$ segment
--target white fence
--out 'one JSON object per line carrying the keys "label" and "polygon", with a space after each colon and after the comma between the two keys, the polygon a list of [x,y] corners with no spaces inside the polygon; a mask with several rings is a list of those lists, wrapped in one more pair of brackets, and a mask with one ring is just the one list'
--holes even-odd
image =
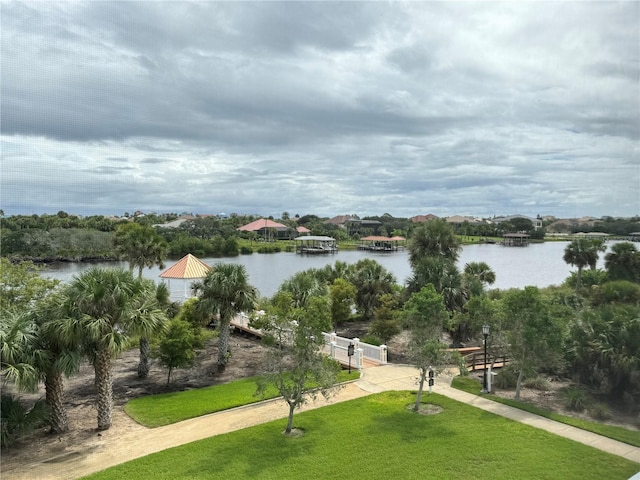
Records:
{"label": "white fence", "polygon": [[[349,357],[348,352],[349,346],[353,345],[353,355],[351,358],[351,364],[353,368],[359,369],[363,368],[365,360],[378,364],[387,364],[387,345],[382,345],[378,346],[369,344],[362,342],[357,338],[350,339],[338,336],[335,332],[331,333],[323,333],[324,341],[324,346],[323,351],[343,364],[349,365]],[[263,331],[252,328],[249,324],[251,319],[245,313],[241,313],[231,321],[231,325],[235,327],[261,337]]]}

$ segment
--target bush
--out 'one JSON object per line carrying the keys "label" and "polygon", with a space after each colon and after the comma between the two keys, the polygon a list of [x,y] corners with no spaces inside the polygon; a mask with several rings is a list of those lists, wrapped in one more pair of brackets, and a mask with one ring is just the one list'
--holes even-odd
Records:
{"label": "bush", "polygon": [[257,253],[263,253],[261,254],[272,253],[278,253],[281,251],[281,247],[277,245],[262,245],[257,249]]}
{"label": "bush", "polygon": [[372,334],[368,334],[363,339],[362,337],[361,342],[373,345],[379,346],[383,344],[382,340],[377,336]]}
{"label": "bush", "polygon": [[528,388],[541,391],[546,391],[550,390],[551,386],[549,380],[539,376],[537,377],[525,380],[524,385],[527,389]]}
{"label": "bush", "polygon": [[565,407],[569,410],[573,411],[580,412],[584,410],[590,405],[591,401],[589,394],[583,389],[579,387],[572,386],[567,388],[564,394],[565,400]]}
{"label": "bush", "polygon": [[493,385],[494,387],[502,389],[508,389],[515,388],[517,383],[518,374],[512,367],[506,366],[508,367],[501,368],[495,378]]}
{"label": "bush", "polygon": [[240,249],[240,254],[244,254],[242,255],[248,254],[252,254],[254,253],[253,248],[249,246],[243,245]]}
{"label": "bush", "polygon": [[592,417],[599,420],[607,420],[612,418],[612,413],[610,408],[607,404],[600,402],[596,402],[589,408],[589,412]]}
{"label": "bush", "polygon": [[[601,285],[608,280],[608,275],[606,271],[601,269],[592,270],[590,269],[586,269],[582,271],[581,278],[582,287],[592,287],[597,285]],[[577,272],[572,272],[569,277],[565,280],[564,284],[572,288],[575,288],[577,283]]]}
{"label": "bush", "polygon": [[611,281],[593,289],[592,296],[592,301],[594,305],[599,305],[615,303],[628,304],[637,305],[640,301],[640,286],[639,284],[624,280],[620,280],[616,281]]}
{"label": "bush", "polygon": [[11,446],[20,435],[34,430],[46,424],[48,417],[48,410],[44,400],[37,401],[29,411],[21,400],[9,394],[2,394],[0,404],[1,421],[0,430],[0,447],[5,448]]}

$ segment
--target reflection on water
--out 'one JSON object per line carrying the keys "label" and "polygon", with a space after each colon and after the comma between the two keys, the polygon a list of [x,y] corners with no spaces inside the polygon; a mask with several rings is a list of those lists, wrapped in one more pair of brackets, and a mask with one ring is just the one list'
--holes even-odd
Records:
{"label": "reflection on water", "polygon": [[[542,287],[561,284],[570,274],[573,269],[562,260],[567,242],[549,242],[540,244],[532,244],[527,247],[504,247],[500,245],[468,245],[463,247],[458,264],[461,269],[469,262],[486,262],[496,274],[496,281],[492,288],[520,288],[530,285]],[[203,258],[202,260],[211,265],[217,262],[241,264],[245,266],[252,284],[258,288],[262,296],[272,296],[282,282],[299,271],[311,268],[321,268],[329,264],[333,265],[337,260],[350,264],[365,258],[373,258],[394,275],[399,283],[404,283],[411,274],[407,252],[381,253],[354,250],[341,252],[331,255],[319,255],[309,256],[286,252],[271,254],[255,254],[228,258]],[[107,262],[103,263],[60,263],[51,265],[42,273],[47,276],[59,279],[64,282],[94,265],[110,267],[120,266],[127,268],[127,262]],[[182,296],[186,286],[179,280],[173,280],[170,285],[174,295]],[[143,273],[145,277],[158,281],[161,270],[157,267],[150,269],[145,269]],[[601,253],[598,267],[603,269],[605,255]],[[165,269],[174,264],[177,260],[165,261]]]}

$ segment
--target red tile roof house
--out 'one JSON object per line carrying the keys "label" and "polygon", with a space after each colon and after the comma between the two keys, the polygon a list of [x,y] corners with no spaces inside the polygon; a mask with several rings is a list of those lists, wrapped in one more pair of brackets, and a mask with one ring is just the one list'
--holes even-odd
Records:
{"label": "red tile roof house", "polygon": [[238,231],[251,232],[256,232],[258,236],[268,240],[281,239],[290,239],[295,238],[297,234],[294,229],[285,225],[276,222],[269,219],[261,218],[243,226],[237,228]]}

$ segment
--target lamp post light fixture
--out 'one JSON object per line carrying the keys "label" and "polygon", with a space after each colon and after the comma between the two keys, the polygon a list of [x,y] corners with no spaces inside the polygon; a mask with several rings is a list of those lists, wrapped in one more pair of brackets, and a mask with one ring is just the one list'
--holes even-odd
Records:
{"label": "lamp post light fixture", "polygon": [[354,354],[354,347],[353,343],[350,343],[347,348],[348,360],[349,360],[348,365],[348,371],[350,375],[351,373],[351,358]]}
{"label": "lamp post light fixture", "polygon": [[481,393],[485,394],[488,393],[487,378],[487,339],[489,335],[490,329],[489,325],[485,324],[482,328],[482,332],[484,337],[484,368],[483,383],[483,387]]}

